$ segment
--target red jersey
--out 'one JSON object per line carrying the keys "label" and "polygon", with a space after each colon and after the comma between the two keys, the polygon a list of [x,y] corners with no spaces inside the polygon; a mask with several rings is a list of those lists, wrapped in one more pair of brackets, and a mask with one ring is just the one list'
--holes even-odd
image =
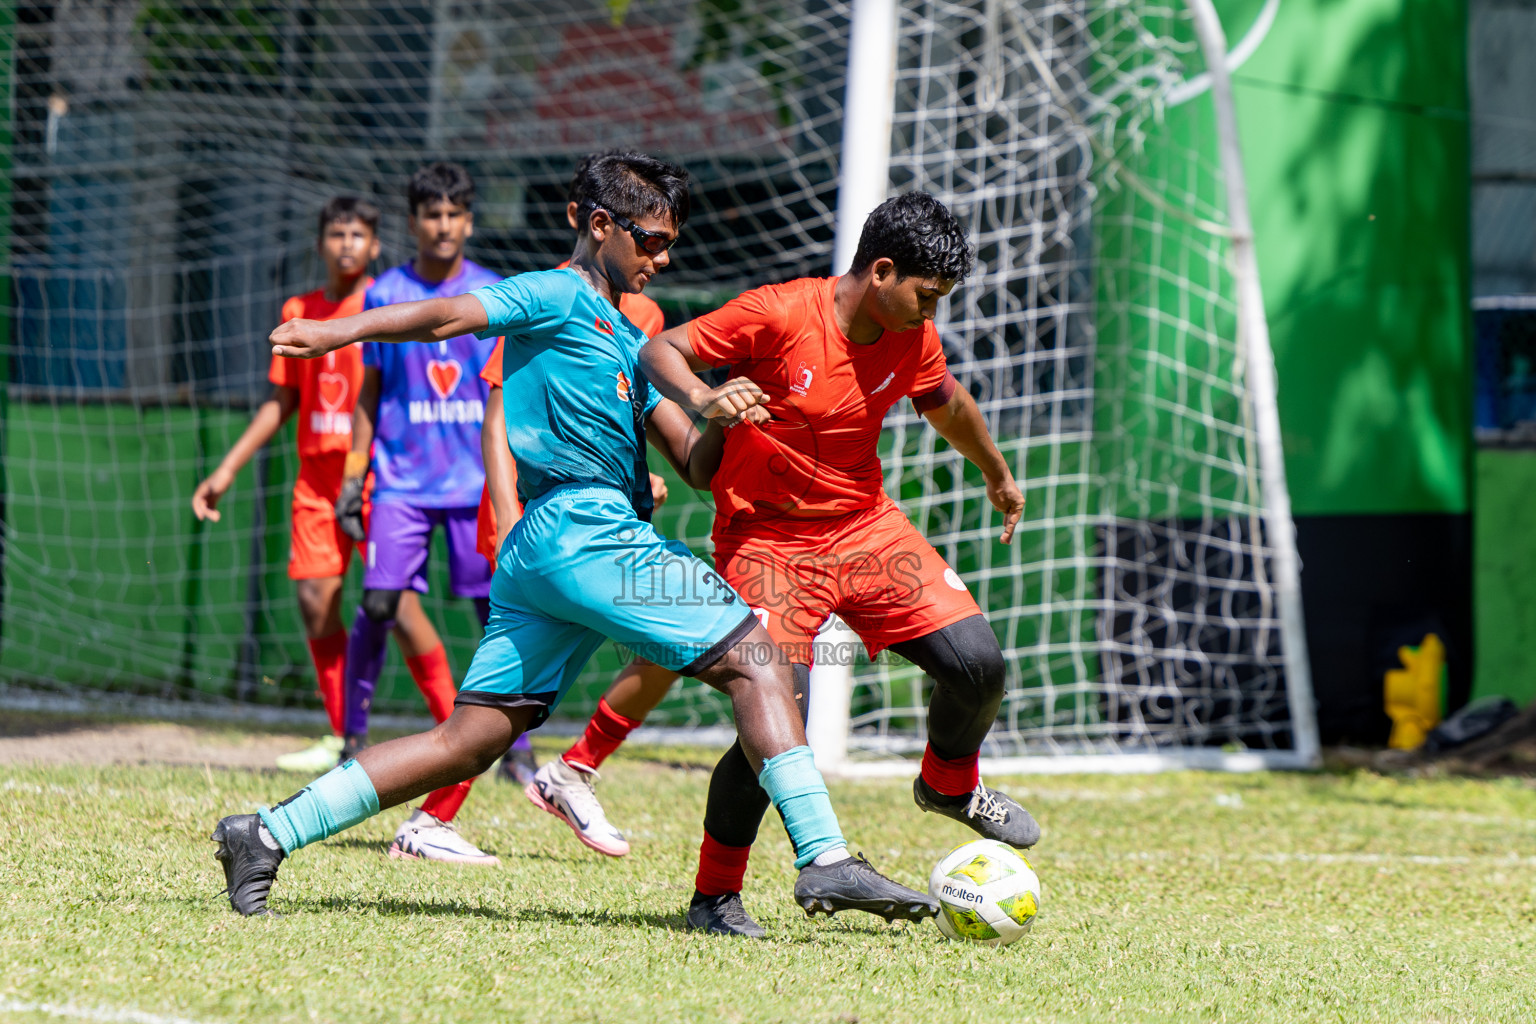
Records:
{"label": "red jersey", "polygon": [[[269,371],[269,380],[273,384],[297,389],[299,393],[297,441],[300,458],[305,459],[328,454],[344,454],[351,449],[352,414],[363,379],[361,346],[351,345],[313,360],[274,356]],[[362,313],[366,286],[338,303],[328,300],[323,289],[287,299],[282,310],[282,322],[298,318],[325,320]]]}
{"label": "red jersey", "polygon": [[904,396],[925,400],[929,408],[953,389],[937,331],[930,321],[911,331],[884,335],[871,345],[853,345],[837,325],[832,301],[838,278],[807,278],[750,290],[719,309],[688,323],[688,337],[694,353],[711,366],[730,365],[732,375],[750,378],[767,394],[771,420],[760,429],[747,423],[728,431],[722,463],[711,484],[719,516],[726,519],[761,502],[778,508],[836,513],[871,508],[883,496],[883,470],[876,450],[885,414]]}
{"label": "red jersey", "polygon": [[[656,302],[641,293],[620,295],[618,310],[647,336],[653,338],[663,330],[665,325],[664,314]],[[494,386],[501,386],[503,382],[503,341],[499,339],[480,376]],[[555,269],[563,269],[569,266],[569,259],[559,264]]]}

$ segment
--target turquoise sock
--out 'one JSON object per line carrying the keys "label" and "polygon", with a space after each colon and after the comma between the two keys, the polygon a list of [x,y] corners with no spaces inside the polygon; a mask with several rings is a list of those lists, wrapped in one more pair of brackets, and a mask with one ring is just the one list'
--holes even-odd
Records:
{"label": "turquoise sock", "polygon": [[288,855],[303,847],[336,834],[377,814],[380,808],[376,791],[366,772],[355,760],[350,760],[318,779],[293,796],[272,808],[261,808],[258,812],[263,822]]}
{"label": "turquoise sock", "polygon": [[759,776],[759,782],[779,811],[796,853],[795,867],[803,868],[824,852],[846,845],[824,781],[815,766],[811,749],[802,744],[766,761]]}

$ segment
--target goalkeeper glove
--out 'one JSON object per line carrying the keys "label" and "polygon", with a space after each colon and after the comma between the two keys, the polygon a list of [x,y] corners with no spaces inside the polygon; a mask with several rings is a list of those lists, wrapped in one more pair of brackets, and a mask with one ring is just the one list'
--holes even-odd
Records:
{"label": "goalkeeper glove", "polygon": [[363,521],[363,494],[369,461],[365,453],[349,452],[346,459],[342,488],[334,507],[335,518],[340,529],[353,540],[361,544],[367,539]]}

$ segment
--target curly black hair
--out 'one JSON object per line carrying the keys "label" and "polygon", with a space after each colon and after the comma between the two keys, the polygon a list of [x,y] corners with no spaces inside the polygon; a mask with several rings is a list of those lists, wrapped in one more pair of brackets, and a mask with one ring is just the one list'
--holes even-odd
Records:
{"label": "curly black hair", "polygon": [[860,274],[880,258],[890,259],[900,277],[916,276],[959,281],[972,270],[974,254],[956,218],[940,201],[927,192],[915,191],[892,197],[876,208],[866,219],[849,273]]}
{"label": "curly black hair", "polygon": [[[689,174],[683,167],[643,154],[631,152],[605,152],[583,160],[579,165],[571,186],[571,195],[579,204],[578,227],[582,227],[593,209],[600,208],[612,214],[632,221],[642,217],[670,215],[677,230],[682,228],[690,213]],[[584,187],[584,194],[576,199],[578,187]],[[584,178],[584,185],[578,185],[578,178]]]}
{"label": "curly black hair", "polygon": [[411,215],[416,215],[420,205],[442,199],[471,210],[476,197],[474,181],[468,171],[460,164],[443,161],[438,161],[419,168],[412,174],[407,187],[407,198]]}

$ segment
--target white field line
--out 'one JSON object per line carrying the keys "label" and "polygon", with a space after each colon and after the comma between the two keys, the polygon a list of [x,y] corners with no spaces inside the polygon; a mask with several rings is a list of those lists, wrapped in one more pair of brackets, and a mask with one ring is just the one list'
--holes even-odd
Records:
{"label": "white field line", "polygon": [[[1255,862],[1282,863],[1411,865],[1431,866],[1444,865],[1475,865],[1481,867],[1536,867],[1536,856],[1507,854],[1471,855],[1423,855],[1361,852],[1355,853],[1325,853],[1285,852],[1238,854],[1211,852],[1191,854],[1197,859],[1204,861],[1248,863]],[[1131,862],[1161,863],[1170,859],[1171,853],[1158,851],[1132,851],[1118,854],[1088,854],[1069,852],[1038,853],[1040,863],[1072,864],[1076,863]]]}
{"label": "white field line", "polygon": [[[179,701],[115,694],[85,696],[48,693],[9,687],[0,682],[0,709],[82,714],[98,713],[117,714],[152,721],[213,721],[233,724],[256,723],[269,725],[324,726],[327,722],[325,711],[240,705],[230,701],[214,702]],[[729,748],[736,736],[734,728],[727,725],[686,727],[639,727],[629,735],[632,742]],[[372,714],[370,720],[374,725],[394,729],[429,730],[435,723],[429,716]],[[579,736],[586,721],[563,720],[546,723],[540,731],[543,736]]]}
{"label": "white field line", "polygon": [[1509,828],[1536,828],[1536,819],[1520,818],[1455,811],[1415,810],[1412,812],[1416,818],[1454,821],[1466,824],[1479,825],[1492,825]]}
{"label": "white field line", "polygon": [[0,998],[0,1013],[32,1013],[64,1018],[113,1024],[201,1024],[188,1018],[168,1016],[127,1009],[107,1007],[83,1007],[72,1004],[32,1003]]}
{"label": "white field line", "polygon": [[1482,866],[1536,866],[1536,856],[1500,855],[1424,855],[1357,853],[1272,853],[1255,855],[1254,859],[1277,863],[1299,863],[1340,864],[1344,863],[1438,865],[1475,864]]}

